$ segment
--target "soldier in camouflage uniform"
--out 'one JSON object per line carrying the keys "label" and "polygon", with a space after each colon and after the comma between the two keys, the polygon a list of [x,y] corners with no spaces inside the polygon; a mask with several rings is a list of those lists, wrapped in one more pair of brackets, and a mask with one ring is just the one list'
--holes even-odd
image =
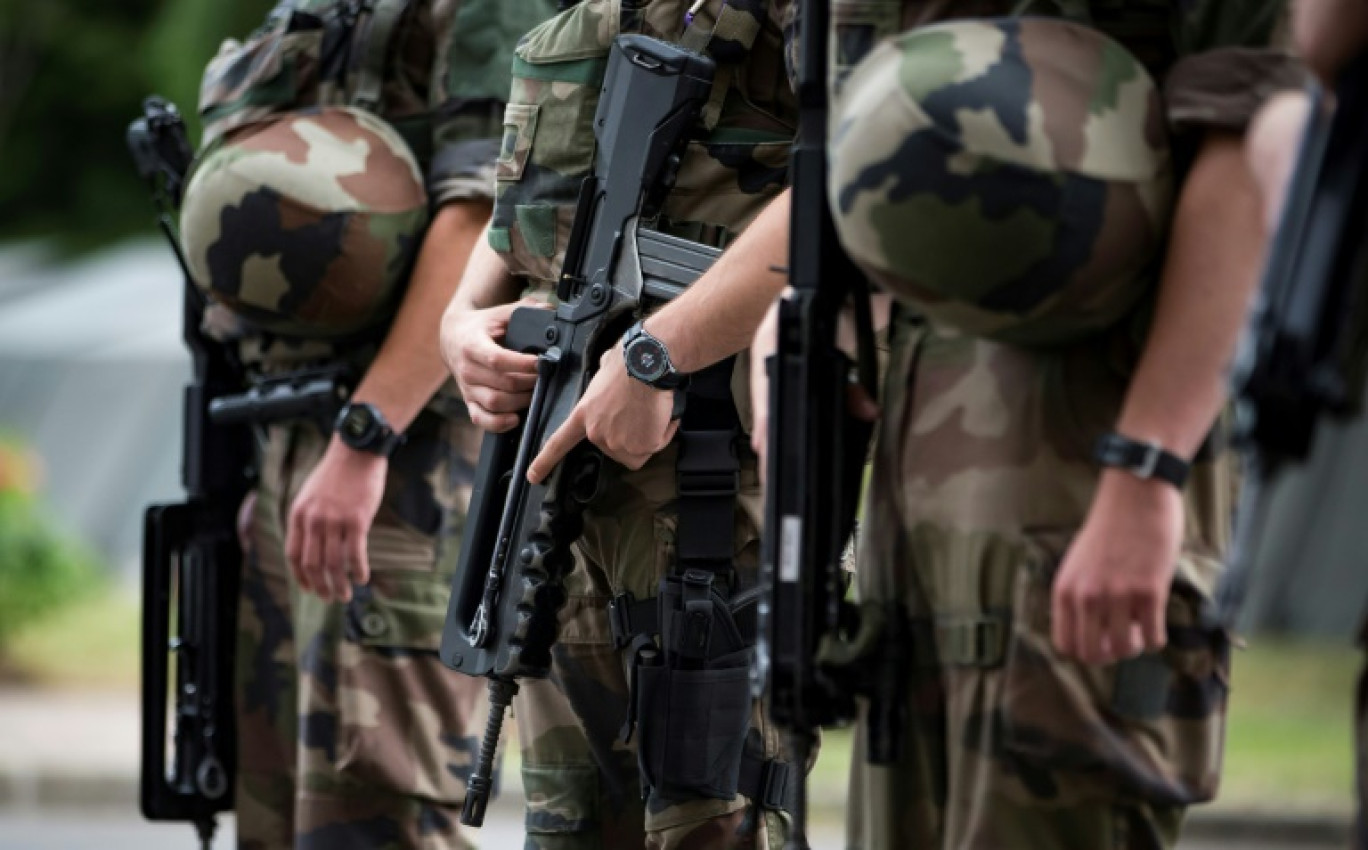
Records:
{"label": "soldier in camouflage uniform", "polygon": [[[1264,49],[1279,13],[1278,3],[835,2],[837,73],[854,69],[833,114],[832,187],[839,230],[853,258],[899,301],[859,579],[865,598],[901,601],[915,637],[907,672],[914,733],[904,760],[891,768],[856,767],[852,847],[1171,847],[1187,804],[1211,798],[1217,781],[1229,646],[1208,602],[1229,511],[1229,466],[1217,453],[1197,465],[1184,492],[1137,469],[1098,469],[1092,445],[1112,429],[1192,459],[1222,406],[1222,375],[1252,284],[1259,243],[1249,201],[1253,181],[1239,156],[1238,136],[1257,104],[1287,79],[1285,58]],[[732,352],[738,330],[753,328],[778,285],[764,272],[787,228],[786,198],[766,209],[720,264],[647,323],[682,372],[694,371]],[[617,369],[603,369],[587,392],[578,427],[610,455],[648,455],[667,428],[667,403],[643,401]],[[1026,12],[1068,21],[982,17]],[[955,17],[972,20],[915,29]]]}
{"label": "soldier in camouflage uniform", "polygon": [[294,421],[268,426],[262,435],[258,492],[246,520],[237,677],[238,740],[237,833],[241,848],[449,848],[470,846],[456,828],[485,702],[482,686],[442,667],[437,652],[479,438],[438,358],[436,318],[488,217],[510,51],[517,37],[550,14],[551,0],[384,0],[368,5],[310,0],[286,0],[247,43],[227,42],[206,73],[200,104],[207,131],[181,210],[183,243],[194,281],[210,298],[207,324],[256,373],[267,377],[306,368],[346,365],[359,377],[348,410],[361,410],[405,437],[399,447],[342,440],[329,422]]}
{"label": "soldier in camouflage uniform", "polygon": [[[1223,372],[1253,284],[1259,245],[1248,202],[1252,179],[1238,155],[1238,136],[1258,103],[1290,78],[1285,57],[1265,51],[1279,4],[1159,4],[1146,10],[1095,5],[1068,15],[1081,24],[1007,18],[914,28],[840,64],[850,67],[832,118],[832,201],[842,242],[854,260],[899,301],[858,577],[862,598],[901,600],[920,645],[907,676],[914,732],[907,757],[889,768],[854,765],[850,847],[882,847],[893,841],[933,847],[1165,848],[1176,843],[1184,807],[1213,797],[1218,784],[1230,647],[1209,601],[1228,535],[1231,483],[1228,457],[1209,449],[1182,489],[1131,468],[1100,469],[1092,449],[1099,436],[1114,431],[1192,459],[1219,410]],[[943,17],[922,4],[903,3],[870,38]],[[1189,179],[1176,205],[1173,185]]]}
{"label": "soldier in camouflage uniform", "polygon": [[[782,188],[797,113],[783,69],[781,15],[786,3],[746,0],[616,2],[585,0],[531,33],[518,47],[498,174],[499,194],[486,245],[477,250],[443,323],[443,350],[479,425],[495,432],[509,429],[528,402],[535,377],[534,359],[497,346],[518,296],[545,299],[559,276],[581,181],[593,165],[593,122],[606,56],[618,32],[640,32],[709,52],[719,63],[719,82],[704,117],[707,137],[689,145],[677,182],[664,205],[664,230],[719,245],[741,231]],[[514,704],[523,754],[523,781],[528,800],[528,848],[778,848],[783,838],[781,814],[757,804],[754,789],[743,788],[735,799],[666,794],[654,788],[643,809],[637,750],[648,720],[625,742],[622,732],[631,710],[629,653],[614,647],[607,609],[610,599],[629,591],[638,599],[655,598],[662,578],[675,568],[676,447],[609,463],[578,542],[550,680],[524,682]],[[754,459],[737,440],[741,458],[740,492],[734,513],[734,561],[741,588],[755,584],[760,503]],[[746,760],[760,769],[780,756],[776,733],[757,708],[744,742]],[[621,367],[622,353],[614,348],[603,361]],[[648,404],[662,394],[641,385]]]}

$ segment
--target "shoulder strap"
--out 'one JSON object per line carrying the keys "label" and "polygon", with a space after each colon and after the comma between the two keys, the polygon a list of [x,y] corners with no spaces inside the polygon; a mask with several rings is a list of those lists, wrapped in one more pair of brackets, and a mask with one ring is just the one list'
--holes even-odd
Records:
{"label": "shoulder strap", "polygon": [[371,5],[370,18],[359,43],[352,48],[360,55],[356,86],[350,101],[350,105],[372,112],[378,112],[381,105],[386,62],[393,33],[408,4],[408,0],[375,0]]}
{"label": "shoulder strap", "polygon": [[745,59],[753,46],[768,13],[766,0],[698,0],[689,9],[680,43],[683,47],[698,53],[705,53],[714,59],[718,66],[711,97],[703,112],[703,124],[710,131],[716,127],[726,95],[731,86],[735,67]]}

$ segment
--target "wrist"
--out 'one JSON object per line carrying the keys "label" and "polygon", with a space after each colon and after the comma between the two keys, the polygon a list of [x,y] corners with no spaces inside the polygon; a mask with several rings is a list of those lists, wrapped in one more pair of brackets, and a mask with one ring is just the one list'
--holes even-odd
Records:
{"label": "wrist", "polygon": [[1143,510],[1147,507],[1160,508],[1182,501],[1182,493],[1168,482],[1153,478],[1140,478],[1126,470],[1117,468],[1104,468],[1099,477],[1094,503],[1108,505],[1124,505],[1128,511]]}
{"label": "wrist", "polygon": [[363,451],[348,446],[335,432],[330,438],[321,462],[351,469],[368,471],[388,465],[388,457],[371,452]]}

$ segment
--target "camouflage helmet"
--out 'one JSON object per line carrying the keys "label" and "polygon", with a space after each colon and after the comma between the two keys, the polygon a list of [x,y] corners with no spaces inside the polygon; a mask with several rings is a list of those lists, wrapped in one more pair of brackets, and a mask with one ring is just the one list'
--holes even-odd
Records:
{"label": "camouflage helmet", "polygon": [[419,166],[401,136],[381,118],[347,106],[299,110],[245,130],[208,149],[194,168],[181,211],[181,236],[191,275],[197,286],[262,330],[300,337],[332,337],[362,330],[387,318],[413,261],[428,219],[427,198]]}
{"label": "camouflage helmet", "polygon": [[830,182],[833,212],[843,246],[876,282],[940,326],[1017,344],[1058,343],[1109,327],[1125,315],[1145,292],[1172,211],[1171,159],[1159,90],[1137,59],[1106,35],[1075,24],[1040,17],[953,22],[912,30],[875,48],[853,71],[833,107]]}

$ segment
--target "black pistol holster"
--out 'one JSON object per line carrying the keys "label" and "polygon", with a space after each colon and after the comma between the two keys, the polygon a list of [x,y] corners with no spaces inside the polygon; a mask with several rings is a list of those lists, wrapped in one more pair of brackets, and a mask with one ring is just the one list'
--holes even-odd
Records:
{"label": "black pistol holster", "polygon": [[748,744],[752,700],[748,678],[756,640],[756,592],[740,591],[735,563],[735,515],[740,482],[739,446],[743,435],[731,395],[732,358],[692,376],[678,437],[675,565],[661,582],[656,599],[636,600],[628,593],[615,598],[609,608],[615,645],[631,649],[631,708],[623,739],[637,733],[643,797],[653,794],[671,800],[699,798],[734,799],[738,791],[766,810],[786,809],[790,785],[789,764],[765,758],[760,747]]}

